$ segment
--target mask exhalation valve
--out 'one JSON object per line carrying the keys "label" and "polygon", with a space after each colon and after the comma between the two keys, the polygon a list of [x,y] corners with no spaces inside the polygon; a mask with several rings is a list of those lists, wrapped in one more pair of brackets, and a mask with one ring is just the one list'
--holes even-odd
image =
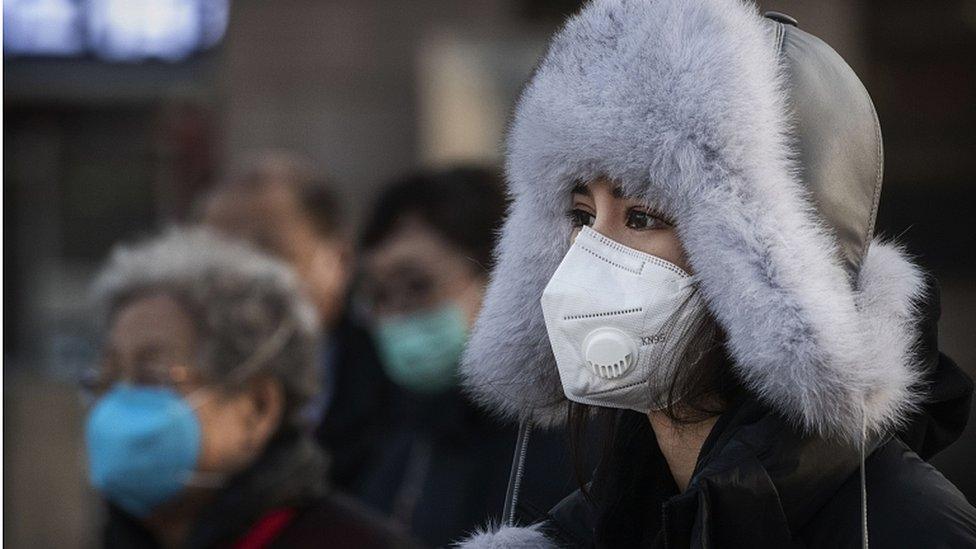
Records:
{"label": "mask exhalation valve", "polygon": [[605,327],[596,329],[588,334],[584,340],[582,352],[587,364],[594,375],[606,379],[615,379],[626,373],[637,361],[638,348],[634,340],[621,330],[614,328]]}

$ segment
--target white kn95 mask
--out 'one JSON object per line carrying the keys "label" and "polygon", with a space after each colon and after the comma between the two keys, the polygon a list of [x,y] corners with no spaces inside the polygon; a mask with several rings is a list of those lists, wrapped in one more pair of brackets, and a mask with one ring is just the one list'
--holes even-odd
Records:
{"label": "white kn95 mask", "polygon": [[664,408],[678,400],[679,394],[669,401],[670,384],[677,367],[693,342],[701,336],[707,313],[694,277],[675,265],[658,257],[629,248],[584,226],[542,293],[541,302],[547,330],[564,392],[569,400],[583,404],[647,412]]}

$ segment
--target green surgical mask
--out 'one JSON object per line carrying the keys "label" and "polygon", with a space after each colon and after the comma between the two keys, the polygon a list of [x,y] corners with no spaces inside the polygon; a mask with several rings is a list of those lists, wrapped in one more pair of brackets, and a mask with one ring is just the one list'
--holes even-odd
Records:
{"label": "green surgical mask", "polygon": [[380,323],[374,333],[385,372],[395,383],[413,392],[424,394],[434,394],[443,392],[457,385],[457,368],[467,337],[467,322],[463,312],[458,306],[448,305],[432,310],[398,317]]}

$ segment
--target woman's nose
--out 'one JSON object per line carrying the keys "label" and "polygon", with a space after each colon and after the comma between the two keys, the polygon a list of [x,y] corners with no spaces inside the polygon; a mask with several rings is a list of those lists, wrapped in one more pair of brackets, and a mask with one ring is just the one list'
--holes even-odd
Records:
{"label": "woman's nose", "polygon": [[623,231],[627,228],[622,224],[612,222],[612,217],[608,215],[600,216],[598,215],[591,228],[598,233],[617,242],[622,242],[624,239]]}

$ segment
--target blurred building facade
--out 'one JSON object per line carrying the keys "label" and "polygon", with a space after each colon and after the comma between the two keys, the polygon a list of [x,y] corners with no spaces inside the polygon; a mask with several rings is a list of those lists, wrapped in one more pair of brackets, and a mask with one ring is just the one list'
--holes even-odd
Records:
{"label": "blurred building facade", "polygon": [[[111,63],[91,58],[6,57],[4,61],[5,397],[4,540],[12,546],[88,546],[94,538],[98,510],[84,480],[81,446],[82,404],[71,387],[79,372],[95,358],[85,296],[88,278],[114,241],[146,234],[169,220],[186,218],[197,194],[229,167],[264,148],[285,148],[308,154],[334,177],[355,221],[382,182],[419,164],[442,165],[464,160],[499,161],[504,130],[511,105],[551,32],[580,3],[568,0],[512,0],[393,2],[385,0],[238,0],[232,4],[226,34],[220,45],[179,62]],[[940,279],[943,289],[942,348],[972,375],[976,375],[976,255],[976,234],[969,222],[976,195],[976,131],[976,64],[976,1],[939,0],[922,4],[906,0],[824,1],[764,0],[761,8],[786,12],[838,50],[861,76],[877,105],[885,139],[886,174],[878,230],[903,240]],[[976,499],[976,476],[967,470],[976,457],[976,426],[971,425],[963,440],[934,460],[972,500]]]}

